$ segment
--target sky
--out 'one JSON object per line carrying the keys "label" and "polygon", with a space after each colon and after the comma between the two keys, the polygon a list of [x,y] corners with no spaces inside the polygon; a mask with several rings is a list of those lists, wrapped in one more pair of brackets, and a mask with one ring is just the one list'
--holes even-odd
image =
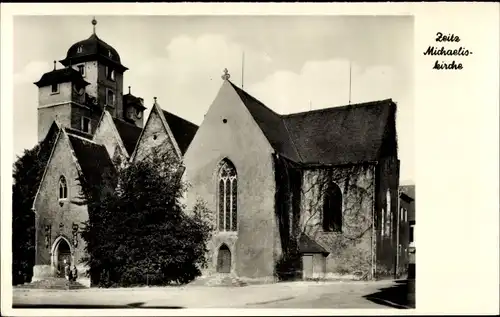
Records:
{"label": "sky", "polygon": [[[199,125],[221,86],[223,69],[227,68],[231,76],[230,80],[258,99],[278,113],[286,114],[349,104],[349,90],[351,103],[357,103],[391,98],[398,104],[397,129],[401,164],[400,179],[401,184],[415,183],[414,108],[413,18],[409,16],[304,16],[97,16],[96,34],[117,50],[124,65],[130,69],[124,73],[124,93],[130,85],[132,94],[144,98],[147,117],[155,96],[162,108]],[[72,44],[89,37],[92,33],[91,16],[16,16],[14,20],[14,96],[14,156],[34,146],[37,140],[37,87],[33,84],[44,73],[53,70],[53,61],[63,59]]]}

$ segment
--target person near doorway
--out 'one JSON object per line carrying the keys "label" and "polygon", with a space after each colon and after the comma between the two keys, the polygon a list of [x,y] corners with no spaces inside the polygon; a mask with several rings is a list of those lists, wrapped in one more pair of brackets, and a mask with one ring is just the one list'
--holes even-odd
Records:
{"label": "person near doorway", "polygon": [[78,274],[77,269],[75,265],[73,265],[72,272],[72,279],[75,283],[76,281],[76,280],[78,276]]}
{"label": "person near doorway", "polygon": [[64,261],[64,272],[66,280],[70,281],[70,275],[71,273],[70,266],[66,259]]}

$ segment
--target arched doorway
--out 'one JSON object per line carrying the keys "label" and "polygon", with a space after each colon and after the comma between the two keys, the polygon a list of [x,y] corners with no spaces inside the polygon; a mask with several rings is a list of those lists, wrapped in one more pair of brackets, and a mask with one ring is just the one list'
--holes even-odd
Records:
{"label": "arched doorway", "polygon": [[72,259],[71,252],[71,248],[67,240],[62,237],[60,237],[55,241],[52,256],[52,263],[56,273],[57,277],[64,277],[64,260],[71,265]]}
{"label": "arched doorway", "polygon": [[217,261],[217,272],[220,273],[230,273],[231,271],[231,253],[227,245],[223,244],[219,249]]}

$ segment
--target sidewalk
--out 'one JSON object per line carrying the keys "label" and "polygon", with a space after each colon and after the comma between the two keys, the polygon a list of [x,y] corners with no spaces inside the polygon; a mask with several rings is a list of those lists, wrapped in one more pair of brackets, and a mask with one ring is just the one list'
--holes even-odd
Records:
{"label": "sidewalk", "polygon": [[160,287],[123,288],[115,289],[86,289],[65,291],[59,290],[14,289],[13,303],[18,306],[55,306],[59,305],[66,306],[78,306],[82,308],[99,306],[110,308],[114,307],[131,308],[218,308],[253,307],[280,304],[288,305],[288,302],[299,301],[303,303],[312,302],[327,295],[330,301],[345,302],[363,300],[362,296],[371,293],[379,288],[389,286],[392,282],[383,282],[287,282],[283,283],[251,285],[243,287],[218,287],[202,286]]}

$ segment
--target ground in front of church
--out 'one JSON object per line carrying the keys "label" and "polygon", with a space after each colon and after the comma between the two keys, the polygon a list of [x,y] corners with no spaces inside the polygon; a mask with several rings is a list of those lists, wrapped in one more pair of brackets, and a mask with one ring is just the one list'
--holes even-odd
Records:
{"label": "ground in front of church", "polygon": [[147,309],[158,308],[297,308],[344,308],[409,308],[405,302],[407,290],[405,281],[384,280],[380,281],[287,282],[272,284],[250,285],[242,287],[217,287],[189,285],[180,287],[155,287],[104,289],[51,290],[13,288],[13,308],[90,308],[94,309],[115,308],[143,308]]}

